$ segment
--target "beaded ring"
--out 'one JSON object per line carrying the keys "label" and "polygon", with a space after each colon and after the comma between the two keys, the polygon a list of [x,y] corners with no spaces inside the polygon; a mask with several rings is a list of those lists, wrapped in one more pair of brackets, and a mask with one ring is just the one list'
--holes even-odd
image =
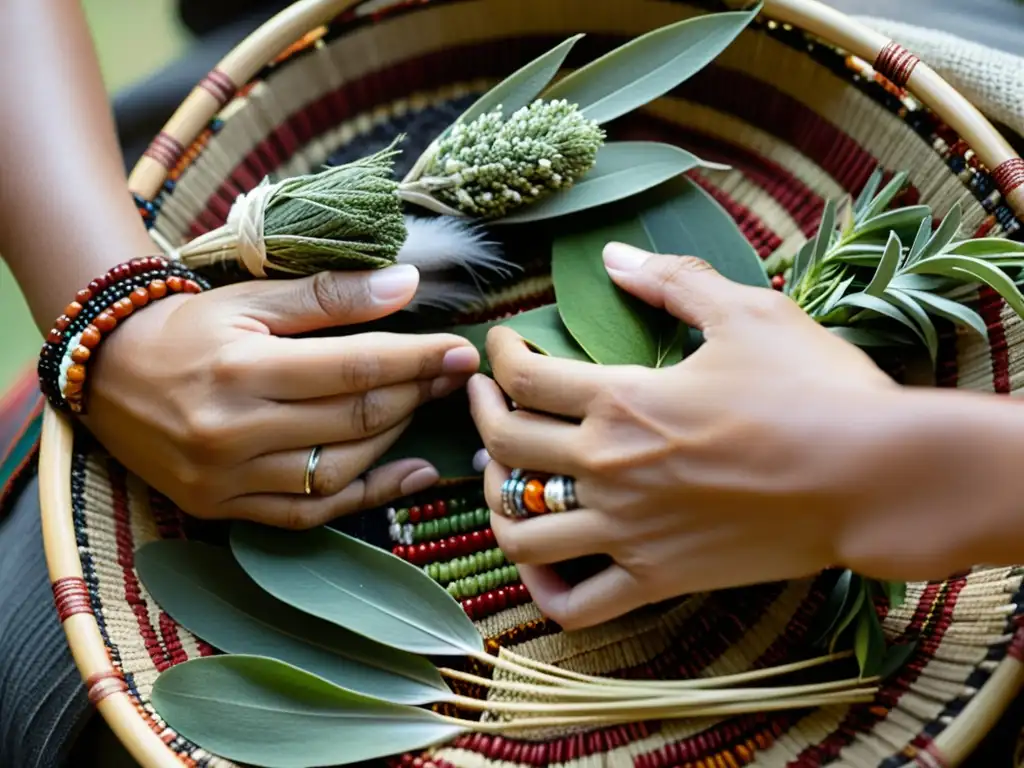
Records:
{"label": "beaded ring", "polygon": [[78,292],[51,328],[41,351],[37,371],[42,392],[53,407],[65,413],[85,414],[85,389],[88,367],[104,337],[135,311],[154,301],[176,293],[198,293],[209,288],[209,283],[177,262],[155,256],[135,259],[114,267]]}
{"label": "beaded ring", "polygon": [[532,516],[569,511],[578,508],[574,479],[566,476],[550,476],[543,480],[538,476],[530,476],[520,469],[513,469],[508,479],[504,481],[501,490],[502,514],[509,518],[520,519]]}

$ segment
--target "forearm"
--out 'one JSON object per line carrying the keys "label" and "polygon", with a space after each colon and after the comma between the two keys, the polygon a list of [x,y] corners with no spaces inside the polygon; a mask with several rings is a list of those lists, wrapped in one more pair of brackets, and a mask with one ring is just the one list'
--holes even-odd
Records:
{"label": "forearm", "polygon": [[867,416],[862,434],[862,472],[857,481],[863,490],[849,507],[838,550],[844,565],[886,579],[938,579],[978,564],[1009,565],[1024,562],[1024,403],[993,395],[950,390],[912,389],[899,392],[874,418]]}
{"label": "forearm", "polygon": [[39,329],[45,332],[77,290],[114,264],[154,251],[129,194],[109,104],[83,12],[77,0],[5,0],[0,29],[0,254],[9,264],[27,299]]}

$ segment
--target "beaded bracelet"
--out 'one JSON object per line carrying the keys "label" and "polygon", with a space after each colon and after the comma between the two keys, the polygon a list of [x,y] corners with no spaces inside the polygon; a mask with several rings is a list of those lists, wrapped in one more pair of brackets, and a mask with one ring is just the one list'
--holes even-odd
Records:
{"label": "beaded bracelet", "polygon": [[114,267],[78,292],[49,332],[40,354],[37,370],[42,391],[52,406],[65,413],[85,414],[85,387],[88,367],[104,337],[112,332],[120,322],[139,309],[154,301],[176,293],[198,293],[209,288],[209,283],[177,262],[156,256],[135,259]]}

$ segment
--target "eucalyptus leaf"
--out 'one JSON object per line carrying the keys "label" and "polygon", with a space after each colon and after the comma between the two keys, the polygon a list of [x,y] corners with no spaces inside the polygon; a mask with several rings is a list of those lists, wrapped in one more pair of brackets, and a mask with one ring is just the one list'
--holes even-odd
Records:
{"label": "eucalyptus leaf", "polygon": [[611,280],[603,263],[602,252],[607,243],[615,241],[653,252],[654,247],[640,218],[627,211],[600,226],[579,228],[555,238],[553,243],[551,267],[559,314],[566,328],[582,349],[597,363],[608,365],[636,365],[653,368],[659,365],[663,350],[669,343],[663,336],[670,336],[678,330],[678,321],[668,328],[660,317],[668,314],[626,293]]}
{"label": "eucalyptus leaf", "polygon": [[837,642],[846,631],[857,619],[861,612],[862,607],[867,597],[867,592],[862,578],[856,577],[850,587],[850,593],[852,598],[844,608],[843,612],[833,631],[829,647],[829,652],[834,652]]}
{"label": "eucalyptus leaf", "polygon": [[602,124],[628,113],[664,95],[702,69],[727,48],[760,11],[761,3],[749,11],[708,14],[659,28],[637,38],[572,73],[554,85],[543,95],[545,99],[562,99],[578,105],[585,117]]}
{"label": "eucalyptus leaf", "polygon": [[986,323],[978,312],[958,302],[923,291],[912,289],[904,289],[905,293],[916,301],[932,314],[942,317],[958,325],[963,325],[971,328],[984,338],[988,339],[988,331]]}
{"label": "eucalyptus leaf", "polygon": [[905,602],[906,596],[907,586],[906,582],[900,581],[885,581],[883,583],[885,594],[889,603],[890,609],[895,609],[901,606]]}
{"label": "eucalyptus leaf", "polygon": [[862,604],[860,617],[858,618],[854,638],[854,651],[860,670],[861,677],[872,677],[879,674],[886,654],[886,644],[884,635],[876,612],[871,601],[865,600]]}
{"label": "eucalyptus leaf", "polygon": [[877,194],[884,176],[884,170],[880,167],[876,167],[869,177],[864,187],[855,202],[853,212],[856,219],[868,206]]}
{"label": "eucalyptus leaf", "polygon": [[898,267],[902,250],[902,244],[895,232],[891,232],[884,252],[877,268],[870,282],[864,292],[869,295],[878,297],[882,295],[895,275]]}
{"label": "eucalyptus leaf", "polygon": [[481,473],[473,467],[473,457],[484,446],[469,411],[468,397],[463,389],[447,397],[422,404],[416,410],[409,425],[393,445],[381,457],[374,466],[380,466],[404,459],[421,459],[431,462],[442,479],[452,481],[479,477]]}
{"label": "eucalyptus leaf", "polygon": [[878,676],[883,680],[888,679],[902,668],[909,660],[913,655],[917,648],[917,641],[905,643],[889,646],[886,651],[882,662],[878,671]]}
{"label": "eucalyptus leaf", "polygon": [[343,765],[387,757],[445,742],[465,732],[466,728],[428,710],[387,702],[348,691],[281,661],[256,656],[230,655],[194,659],[169,668],[158,677],[152,691],[152,705],[173,730],[209,752],[236,762],[267,768],[301,768]]}
{"label": "eucalyptus leaf", "polygon": [[297,609],[394,648],[418,654],[443,656],[482,654],[483,640],[459,604],[436,582],[412,564],[357,539],[324,527],[299,532],[279,530],[240,521],[231,526],[231,550],[241,566],[261,588]]}
{"label": "eucalyptus leaf", "polygon": [[[860,224],[873,218],[885,211],[898,194],[903,190],[907,182],[908,174],[902,171],[895,174],[882,191],[878,193],[873,192],[872,196],[869,202],[861,208],[856,217],[856,222]],[[879,184],[882,175],[879,175]]]}
{"label": "eucalyptus leaf", "polygon": [[464,112],[456,122],[468,123],[480,116],[500,107],[504,116],[508,116],[531,103],[548,85],[558,72],[571,48],[586,35],[578,34],[569,38],[516,71],[483,95]]}
{"label": "eucalyptus leaf", "polygon": [[938,333],[933,322],[927,313],[915,299],[908,294],[894,289],[885,290],[883,298],[891,303],[912,319],[916,324],[921,333],[930,357],[933,363],[937,360],[939,343]]}
{"label": "eucalyptus leaf", "polygon": [[534,350],[545,355],[584,362],[594,362],[567,331],[556,305],[548,305],[520,313],[499,323],[508,327],[518,332]]}
{"label": "eucalyptus leaf", "polygon": [[827,329],[836,336],[859,347],[886,347],[906,345],[914,342],[908,337],[890,332],[873,329],[839,326],[829,326]]}
{"label": "eucalyptus leaf", "polygon": [[434,666],[422,657],[396,650],[299,611],[269,595],[247,576],[227,548],[186,540],[154,540],[135,552],[135,566],[143,583],[158,605],[183,627],[223,652],[270,657],[293,665],[344,688],[392,702],[415,705],[444,701],[453,695]]}
{"label": "eucalyptus leaf", "polygon": [[896,321],[909,329],[923,341],[925,341],[923,334],[912,320],[903,312],[881,298],[862,293],[856,293],[845,296],[837,302],[837,307],[853,307],[876,313]]}
{"label": "eucalyptus leaf", "polygon": [[771,282],[762,259],[743,235],[732,216],[709,194],[691,179],[680,176],[669,181],[639,198],[640,217],[656,252],[663,253],[695,256],[705,261],[726,278],[750,286],[770,288]]}
{"label": "eucalyptus leaf", "polygon": [[997,267],[983,260],[965,256],[941,255],[920,260],[907,269],[910,273],[939,275],[963,279],[969,277],[990,287],[997,292],[1018,315],[1024,317],[1024,296],[1010,278]]}
{"label": "eucalyptus leaf", "polygon": [[956,203],[950,209],[938,228],[924,247],[914,259],[908,263],[929,258],[939,253],[948,246],[958,232],[961,225],[962,217],[960,205]]}
{"label": "eucalyptus leaf", "polygon": [[627,198],[645,191],[697,167],[721,168],[725,167],[705,162],[691,153],[672,145],[655,142],[632,141],[607,143],[598,150],[595,166],[571,187],[521,209],[509,216],[494,220],[493,224],[518,224],[549,219],[579,212]]}

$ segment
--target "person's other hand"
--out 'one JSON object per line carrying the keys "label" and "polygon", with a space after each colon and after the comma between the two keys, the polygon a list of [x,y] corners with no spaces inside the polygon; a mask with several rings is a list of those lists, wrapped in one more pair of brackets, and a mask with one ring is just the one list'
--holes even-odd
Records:
{"label": "person's other hand", "polygon": [[[655,255],[614,243],[605,250],[606,267],[618,286],[704,332],[705,344],[679,365],[659,370],[628,366],[601,366],[533,354],[514,331],[499,327],[489,332],[487,349],[495,381],[478,374],[468,382],[474,416],[491,461],[486,471],[486,491],[496,538],[544,613],[568,628],[590,625],[681,594],[805,576],[837,563],[837,531],[862,504],[871,479],[855,455],[877,445],[876,430],[898,388],[863,352],[820,327],[782,293],[733,283],[696,259]],[[580,509],[521,520],[501,516],[500,488],[512,467],[575,477]],[[613,565],[575,586],[567,585],[548,565],[594,554],[610,555]],[[518,410],[506,406],[506,393]]]}
{"label": "person's other hand", "polygon": [[[102,345],[90,381],[88,427],[115,458],[190,514],[205,518],[242,518],[288,528],[304,528],[429,487],[438,479],[437,471],[425,460],[406,459],[366,472],[400,436],[418,405],[458,389],[479,366],[479,354],[468,342],[454,335],[406,335],[367,333],[334,338],[285,338],[333,327],[367,322],[396,312],[414,297],[419,273],[409,265],[370,272],[321,274],[297,280],[254,281],[159,301],[132,317]],[[323,445],[311,495],[304,493],[305,469],[313,446]]]}

